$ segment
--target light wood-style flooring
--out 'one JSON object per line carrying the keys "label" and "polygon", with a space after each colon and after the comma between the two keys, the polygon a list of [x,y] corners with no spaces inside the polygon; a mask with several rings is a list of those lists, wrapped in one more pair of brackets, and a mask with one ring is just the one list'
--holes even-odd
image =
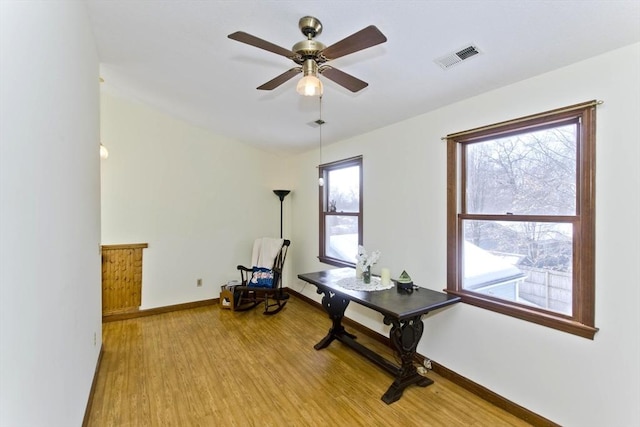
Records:
{"label": "light wood-style flooring", "polygon": [[[103,324],[103,355],[88,420],[88,426],[402,426],[524,426],[528,424],[431,372],[427,375],[436,382],[425,388],[410,386],[399,401],[387,406],[380,398],[392,381],[392,376],[337,341],[317,352],[313,347],[327,332],[331,324],[325,313],[304,301],[292,297],[284,310],[273,316],[264,316],[260,307],[248,312],[232,312],[214,305]],[[392,352],[379,342],[353,330],[362,343],[393,359]]]}

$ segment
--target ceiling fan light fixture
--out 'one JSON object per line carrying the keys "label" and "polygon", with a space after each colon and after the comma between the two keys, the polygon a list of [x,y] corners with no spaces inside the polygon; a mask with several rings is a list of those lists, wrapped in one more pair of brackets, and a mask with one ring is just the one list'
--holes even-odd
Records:
{"label": "ceiling fan light fixture", "polygon": [[304,77],[297,83],[296,89],[299,94],[305,96],[322,96],[323,92],[323,87],[322,83],[318,77],[318,66],[315,60],[311,59],[306,59],[302,65],[302,69]]}
{"label": "ceiling fan light fixture", "polygon": [[299,94],[305,96],[321,96],[323,92],[323,87],[322,83],[319,78],[313,75],[309,75],[303,77],[298,83],[296,89]]}

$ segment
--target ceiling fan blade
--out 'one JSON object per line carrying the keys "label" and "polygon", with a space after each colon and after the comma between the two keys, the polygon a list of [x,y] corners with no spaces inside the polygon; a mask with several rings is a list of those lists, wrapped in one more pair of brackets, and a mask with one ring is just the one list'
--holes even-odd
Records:
{"label": "ceiling fan blade", "polygon": [[302,67],[294,67],[271,80],[256,88],[259,90],[270,90],[274,89],[290,79],[296,75],[302,72]]}
{"label": "ceiling fan blade", "polygon": [[292,51],[276,45],[272,43],[242,31],[238,31],[228,35],[228,38],[256,47],[260,48],[279,55],[284,56],[290,59],[294,58],[299,55]]}
{"label": "ceiling fan blade", "polygon": [[332,60],[346,55],[361,50],[386,42],[387,38],[373,24],[363,29],[324,49],[321,53],[327,60]]}
{"label": "ceiling fan blade", "polygon": [[329,66],[322,66],[319,71],[322,75],[338,84],[355,93],[363,89],[369,84],[351,75],[339,70]]}

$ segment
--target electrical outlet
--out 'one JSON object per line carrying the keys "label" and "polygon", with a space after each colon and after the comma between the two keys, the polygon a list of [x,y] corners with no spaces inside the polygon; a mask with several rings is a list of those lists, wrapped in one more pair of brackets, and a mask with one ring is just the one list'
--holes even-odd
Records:
{"label": "electrical outlet", "polygon": [[199,278],[197,280],[197,287],[201,287],[202,285],[202,280],[203,279]]}

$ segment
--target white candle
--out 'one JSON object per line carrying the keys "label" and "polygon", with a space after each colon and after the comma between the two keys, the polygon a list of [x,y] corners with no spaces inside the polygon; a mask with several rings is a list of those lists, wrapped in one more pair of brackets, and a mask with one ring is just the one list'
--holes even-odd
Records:
{"label": "white candle", "polygon": [[387,268],[382,268],[381,271],[381,284],[385,286],[389,285],[390,281],[390,270]]}
{"label": "white candle", "polygon": [[360,264],[358,262],[356,265],[356,278],[358,279],[362,279],[362,269]]}

